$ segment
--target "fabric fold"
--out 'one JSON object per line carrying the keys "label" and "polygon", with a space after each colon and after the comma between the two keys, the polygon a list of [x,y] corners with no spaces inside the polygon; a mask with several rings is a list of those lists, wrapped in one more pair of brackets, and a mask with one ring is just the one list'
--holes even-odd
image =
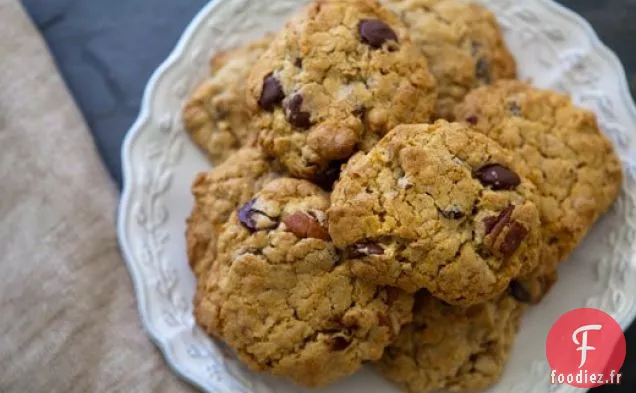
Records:
{"label": "fabric fold", "polygon": [[168,369],[161,354],[150,342],[140,324],[133,289],[116,240],[115,217],[118,195],[97,154],[90,134],[59,74],[42,39],[16,0],[0,0],[0,144],[0,392],[175,392],[192,390]]}

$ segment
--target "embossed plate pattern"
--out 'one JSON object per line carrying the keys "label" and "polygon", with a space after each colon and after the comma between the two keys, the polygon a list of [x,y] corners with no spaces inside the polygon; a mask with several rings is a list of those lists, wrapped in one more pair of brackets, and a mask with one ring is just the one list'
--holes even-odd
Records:
{"label": "embossed plate pattern", "polygon": [[[207,5],[192,22],[171,55],[154,74],[146,88],[139,117],[127,135],[122,151],[125,182],[119,213],[118,232],[121,247],[135,286],[140,314],[144,326],[174,371],[203,390],[216,393],[241,393],[300,392],[304,390],[283,381],[247,371],[226,348],[208,338],[195,326],[191,313],[191,300],[194,290],[194,280],[187,266],[184,235],[185,221],[192,205],[189,187],[195,173],[209,167],[203,156],[187,138],[180,121],[180,110],[190,91],[207,71],[207,60],[211,53],[280,28],[289,14],[306,0],[217,0]],[[573,308],[588,306],[600,308],[616,318],[625,329],[636,315],[636,167],[636,110],[628,91],[624,71],[616,56],[601,44],[593,30],[582,18],[549,0],[480,0],[496,13],[505,31],[507,42],[517,57],[521,77],[542,86],[569,92],[577,102],[595,111],[604,130],[615,143],[625,163],[626,177],[624,190],[612,210],[599,223],[561,271],[561,280],[543,304],[531,310],[525,317],[511,360],[501,383],[488,391],[501,393],[568,392],[581,391],[567,386],[549,386],[548,381],[549,369],[544,353],[545,338],[552,323],[563,313]],[[353,377],[321,391],[327,393],[362,391],[369,393],[398,391],[394,387],[366,368]]]}

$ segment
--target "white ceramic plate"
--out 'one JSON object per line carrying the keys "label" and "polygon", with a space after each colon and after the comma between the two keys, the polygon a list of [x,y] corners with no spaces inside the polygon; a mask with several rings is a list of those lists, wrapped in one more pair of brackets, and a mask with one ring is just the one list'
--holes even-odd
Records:
{"label": "white ceramic plate", "polygon": [[[207,72],[207,61],[211,53],[280,28],[288,15],[304,1],[292,0],[216,0],[207,5],[190,24],[173,53],[154,74],[146,88],[140,116],[126,137],[122,153],[125,183],[119,213],[118,231],[121,247],[135,286],[140,314],[144,326],[175,372],[205,391],[217,393],[270,392],[302,392],[299,388],[283,381],[249,372],[233,358],[230,352],[204,335],[194,324],[191,309],[194,280],[187,266],[184,235],[185,220],[192,206],[190,184],[196,172],[208,168],[209,164],[184,133],[180,117],[180,109],[193,87]],[[569,92],[578,103],[595,110],[605,131],[613,140],[625,162],[626,182],[622,195],[610,213],[601,220],[570,261],[562,267],[560,280],[545,302],[527,313],[503,381],[490,392],[512,393],[581,391],[567,386],[554,387],[548,384],[549,367],[544,354],[545,339],[552,322],[569,309],[587,306],[599,308],[616,318],[625,329],[636,315],[636,163],[636,110],[629,94],[623,69],[616,56],[601,43],[589,25],[580,17],[549,0],[481,0],[499,16],[507,41],[517,58],[521,78],[532,80],[535,84]],[[337,393],[357,391],[369,393],[398,391],[391,385],[368,369],[320,392]]]}

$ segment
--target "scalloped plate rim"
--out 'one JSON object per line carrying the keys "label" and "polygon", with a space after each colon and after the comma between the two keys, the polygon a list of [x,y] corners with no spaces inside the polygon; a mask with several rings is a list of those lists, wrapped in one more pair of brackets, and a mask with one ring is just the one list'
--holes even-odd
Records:
{"label": "scalloped plate rim", "polygon": [[589,38],[591,37],[592,51],[596,53],[601,54],[609,60],[612,67],[620,72],[615,79],[619,80],[622,98],[631,112],[631,116],[636,120],[636,102],[629,89],[628,80],[625,68],[617,54],[601,40],[598,34],[594,29],[590,22],[573,10],[552,0],[534,0],[544,4],[548,7],[552,7],[557,13],[567,17],[575,23],[584,27]]}
{"label": "scalloped plate rim", "polygon": [[150,103],[157,85],[164,73],[177,63],[194,34],[201,26],[206,17],[224,0],[210,0],[194,17],[189,23],[173,49],[167,57],[152,74],[144,88],[139,115],[125,135],[121,149],[122,171],[122,190],[117,215],[117,235],[123,258],[129,271],[135,294],[138,312],[142,326],[155,346],[159,349],[165,360],[168,367],[178,376],[202,391],[206,390],[189,371],[173,359],[173,353],[169,346],[159,334],[155,332],[146,313],[144,306],[146,302],[145,288],[141,284],[140,273],[134,261],[133,253],[128,243],[126,226],[127,214],[131,200],[132,184],[133,172],[130,156],[132,152],[132,145],[150,119]]}

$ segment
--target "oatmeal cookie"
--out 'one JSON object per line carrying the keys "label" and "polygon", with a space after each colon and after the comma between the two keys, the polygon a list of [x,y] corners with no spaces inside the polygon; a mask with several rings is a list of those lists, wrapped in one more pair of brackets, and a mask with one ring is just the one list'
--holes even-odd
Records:
{"label": "oatmeal cookie", "polygon": [[341,255],[330,241],[326,225],[326,211],[329,206],[329,196],[318,187],[304,180],[280,178],[269,183],[250,200],[234,212],[219,234],[218,255],[204,283],[198,287],[195,302],[195,318],[207,332],[226,342],[251,369],[289,378],[299,384],[311,387],[321,386],[353,373],[367,360],[377,360],[382,356],[383,350],[397,335],[402,325],[410,322],[413,297],[397,289],[376,287],[353,277],[346,265],[341,264]]}
{"label": "oatmeal cookie", "polygon": [[411,292],[424,288],[447,303],[469,305],[489,300],[505,290],[511,280],[528,274],[537,267],[541,235],[538,209],[530,200],[536,191],[530,182],[515,173],[512,157],[495,142],[463,125],[440,120],[432,125],[415,125],[399,126],[384,137],[369,153],[356,155],[346,167],[332,194],[332,206],[329,211],[330,233],[335,244],[346,251],[348,260],[355,274],[377,284],[396,286]]}
{"label": "oatmeal cookie", "polygon": [[327,169],[332,162],[347,159],[357,150],[367,150],[392,128],[398,124],[424,122],[431,116],[437,95],[434,79],[428,70],[426,59],[412,43],[405,27],[396,16],[373,0],[315,0],[276,37],[267,51],[256,64],[249,78],[248,102],[254,113],[254,128],[259,130],[259,143],[268,154],[279,158],[294,176],[313,179]]}
{"label": "oatmeal cookie", "polygon": [[244,148],[234,153],[222,164],[210,171],[198,174],[192,186],[192,193],[194,197],[194,207],[190,216],[187,220],[186,239],[188,259],[193,272],[197,278],[209,270],[210,265],[215,257],[216,234],[220,226],[226,222],[233,211],[250,199],[255,191],[276,177],[275,166],[267,160],[259,150],[254,148]]}
{"label": "oatmeal cookie", "polygon": [[459,103],[470,90],[479,86],[489,84],[500,79],[512,79],[516,77],[516,64],[504,41],[495,16],[483,6],[462,0],[386,0],[386,6],[400,16],[409,29],[414,43],[421,49],[427,58],[431,72],[437,80],[439,95],[434,116],[438,118],[452,119],[454,106]]}
{"label": "oatmeal cookie", "polygon": [[478,89],[468,95],[463,103],[457,107],[457,118],[465,121],[512,152],[520,164],[521,174],[534,183],[538,191],[536,204],[540,210],[545,244],[541,269],[549,271],[555,269],[559,262],[563,261],[580,242],[592,225],[611,205],[617,197],[622,183],[622,171],[621,164],[610,142],[600,131],[593,113],[576,107],[567,96],[547,90],[538,89],[524,83],[512,81],[501,81],[492,86]]}
{"label": "oatmeal cookie", "polygon": [[405,326],[395,342],[388,347],[377,367],[382,374],[410,393],[423,393],[441,389],[454,392],[486,388],[496,383],[502,375],[514,341],[525,305],[506,293],[493,300],[466,308],[448,305],[425,292],[416,294],[413,322]]}
{"label": "oatmeal cookie", "polygon": [[265,50],[271,41],[270,36],[238,47],[218,53],[210,60],[210,76],[199,85],[186,104],[183,111],[183,118],[186,129],[196,144],[204,150],[213,164],[217,164],[223,161],[233,152],[242,146],[249,146],[255,142],[257,134],[249,125],[250,117],[246,105],[246,80],[252,67]]}

